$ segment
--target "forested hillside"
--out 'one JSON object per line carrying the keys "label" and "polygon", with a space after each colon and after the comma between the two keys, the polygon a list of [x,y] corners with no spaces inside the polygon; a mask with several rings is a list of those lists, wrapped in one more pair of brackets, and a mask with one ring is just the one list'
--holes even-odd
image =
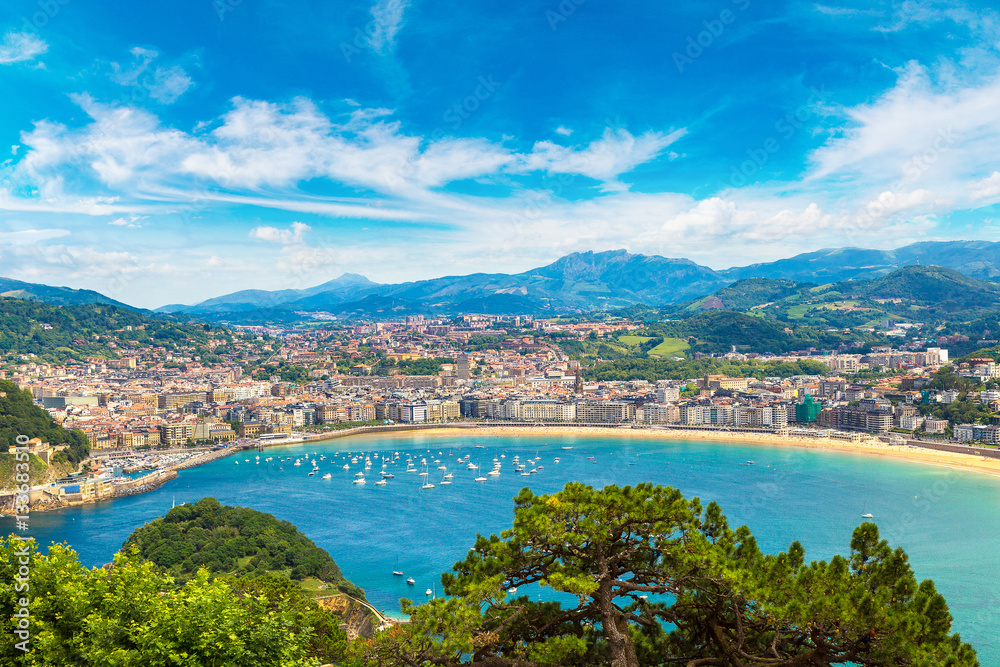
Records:
{"label": "forested hillside", "polygon": [[826,365],[815,361],[805,360],[793,362],[754,362],[732,361],[706,357],[698,360],[677,361],[647,358],[629,358],[610,362],[598,363],[583,373],[588,381],[625,381],[633,379],[644,379],[651,382],[663,379],[681,380],[700,377],[710,374],[720,374],[735,377],[750,377],[756,374],[766,377],[772,376],[787,377],[798,375],[810,375],[825,374],[829,369]]}
{"label": "forested hillside", "polygon": [[[634,308],[621,312],[625,316],[639,316],[646,319],[692,320],[691,315],[711,315],[713,311],[730,311],[796,327],[811,326],[819,333],[831,329],[872,329],[887,320],[945,325],[957,332],[977,335],[995,330],[1000,319],[1000,287],[997,283],[969,277],[957,271],[939,266],[912,265],[900,268],[885,275],[864,279],[841,280],[820,285],[769,278],[748,278],[721,288],[706,296],[686,303],[649,310]],[[759,330],[768,340],[772,335],[765,329]],[[740,333],[733,330],[723,331],[719,333]]]}
{"label": "forested hillside", "polygon": [[53,445],[69,444],[69,448],[56,454],[54,460],[67,460],[75,464],[83,460],[89,452],[90,443],[85,434],[78,430],[66,430],[54,422],[46,411],[35,405],[31,393],[20,389],[12,382],[0,379],[0,456],[7,456],[7,450],[19,435],[24,435],[29,438],[38,438]]}
{"label": "forested hillside", "polygon": [[37,302],[3,297],[0,301],[0,357],[15,358],[19,355],[35,354],[38,361],[53,363],[84,357],[116,358],[122,346],[158,345],[171,349],[180,343],[202,344],[208,339],[209,333],[204,326],[185,324],[149,317],[135,311],[111,305],[95,304],[58,306]]}
{"label": "forested hillside", "polygon": [[362,598],[363,592],[345,579],[339,568],[327,552],[319,547],[287,521],[281,521],[269,514],[246,508],[224,506],[213,498],[204,498],[193,505],[183,505],[172,509],[163,517],[138,528],[128,539],[123,548],[138,547],[140,555],[180,581],[190,580],[202,566],[215,574],[231,574],[235,576],[258,576],[276,572],[297,582],[312,577],[337,585],[339,589]]}

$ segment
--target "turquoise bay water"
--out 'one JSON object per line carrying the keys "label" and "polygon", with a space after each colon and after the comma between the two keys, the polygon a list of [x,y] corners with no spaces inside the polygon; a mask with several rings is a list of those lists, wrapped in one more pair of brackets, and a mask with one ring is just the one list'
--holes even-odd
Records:
{"label": "turquoise bay water", "polygon": [[[332,555],[349,579],[363,588],[375,607],[397,613],[399,597],[421,600],[432,585],[440,592],[439,575],[465,555],[479,533],[488,535],[510,527],[514,495],[526,485],[537,493],[555,492],[571,479],[596,486],[650,482],[675,486],[687,496],[719,501],[732,525],[748,524],[764,550],[779,551],[799,539],[811,561],[849,552],[850,534],[865,512],[873,513],[885,539],[906,549],[918,578],[933,578],[955,615],[954,629],[976,647],[983,665],[1000,665],[1000,642],[993,627],[1000,602],[1000,479],[941,467],[841,453],[727,444],[589,436],[429,435],[418,433],[386,434],[267,449],[256,466],[253,452],[185,471],[157,491],[111,502],[31,516],[30,534],[45,546],[54,541],[72,544],[86,565],[105,564],[135,528],[164,514],[172,505],[212,496],[226,504],[252,507],[291,522]],[[340,450],[401,454],[400,462],[388,469],[397,476],[384,487],[375,486],[382,460],[375,458],[365,486],[350,483],[361,463],[344,472]],[[472,480],[478,473],[453,461],[468,453],[484,475],[506,449],[501,476],[479,483]],[[405,473],[406,454],[427,458],[434,489],[421,490],[422,477]],[[537,455],[544,469],[527,478],[514,474],[512,459],[516,453],[524,461]],[[306,453],[317,460],[322,472],[310,478],[308,462],[299,468],[279,459]],[[454,474],[453,485],[441,487],[436,458]],[[414,587],[392,574],[398,556],[399,568],[417,581]],[[10,519],[0,519],[0,531],[14,532]],[[312,452],[328,456],[322,462]]]}

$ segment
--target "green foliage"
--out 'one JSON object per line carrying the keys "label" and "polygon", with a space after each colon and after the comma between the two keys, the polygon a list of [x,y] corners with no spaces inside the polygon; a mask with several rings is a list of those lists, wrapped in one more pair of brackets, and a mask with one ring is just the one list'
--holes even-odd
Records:
{"label": "green foliage", "polygon": [[229,573],[235,576],[260,576],[276,571],[286,573],[293,580],[300,581],[310,576],[337,583],[346,581],[333,559],[287,521],[280,521],[271,515],[247,508],[223,506],[215,498],[204,498],[192,505],[184,505],[171,509],[163,518],[157,519],[135,530],[125,543],[124,550],[136,546],[140,555],[180,581],[186,581],[197,575],[200,568],[206,568],[213,573]]}
{"label": "green foliage", "polygon": [[959,363],[968,362],[973,359],[986,359],[995,360],[1000,354],[1000,345],[988,347],[981,347],[972,352],[961,357],[952,360],[953,363]]}
{"label": "green foliage", "polygon": [[[228,666],[315,666],[324,661],[341,657],[344,645],[343,633],[304,599],[277,585],[260,582],[213,580],[204,568],[181,586],[133,552],[118,553],[109,569],[82,567],[75,552],[64,545],[53,544],[44,556],[31,540],[25,556],[15,535],[8,540],[0,539],[0,658],[0,664],[16,667],[65,667],[69,665],[167,667],[213,665]],[[16,621],[13,617],[20,596],[29,600],[30,653],[17,650]],[[30,564],[30,589],[19,593],[13,584],[21,559]]]}
{"label": "green foliage", "polygon": [[397,360],[390,358],[383,358],[373,370],[374,375],[437,375],[440,371],[443,363],[454,363],[454,359],[448,358]]}
{"label": "green foliage", "polygon": [[966,424],[970,423],[989,424],[994,413],[984,404],[969,400],[962,399],[946,404],[942,403],[916,404],[922,415],[948,419],[954,424]]}
{"label": "green foliage", "polygon": [[635,349],[614,340],[601,339],[594,334],[593,338],[581,339],[560,339],[557,344],[570,358],[581,361],[598,359],[605,360],[615,360],[628,358],[637,354],[643,354],[641,349]]}
{"label": "green foliage", "polygon": [[736,282],[718,290],[709,297],[697,300],[685,309],[690,310],[703,309],[713,307],[736,311],[745,311],[757,306],[770,302],[776,301],[801,292],[815,286],[810,283],[800,283],[784,279],[748,278]]}
{"label": "green foliage", "polygon": [[988,306],[996,307],[1000,296],[1000,284],[971,278],[951,269],[935,266],[914,265],[901,268],[885,276],[869,281],[842,282],[837,284],[842,289],[871,298],[896,298],[931,305],[934,312],[965,314],[978,311]]}
{"label": "green foliage", "polygon": [[677,356],[681,357],[685,356],[686,351],[690,349],[688,342],[678,338],[666,338],[659,336],[651,340],[660,342],[644,351],[650,356],[667,357]]}
{"label": "green foliage", "polygon": [[468,341],[465,347],[466,351],[480,351],[488,349],[498,349],[503,341],[512,336],[492,335],[483,335],[481,336],[471,336]]}
{"label": "green foliage", "polygon": [[930,389],[967,391],[975,388],[981,383],[976,379],[959,376],[955,373],[953,365],[944,365],[937,371],[933,375],[930,382],[926,387]]}
{"label": "green foliage", "polygon": [[[692,352],[713,353],[728,353],[735,347],[737,352],[781,353],[813,347],[824,349],[836,347],[843,343],[872,338],[855,333],[848,334],[835,330],[826,330],[826,324],[821,328],[799,324],[791,327],[785,323],[764,316],[757,310],[753,315],[723,310],[699,313],[686,319],[648,324],[648,331],[669,338],[687,340]],[[786,327],[791,328],[791,333],[785,331]]]}
{"label": "green foliage", "polygon": [[290,364],[282,363],[279,367],[277,372],[281,380],[285,382],[304,383],[309,380],[308,369],[304,367]]}
{"label": "green foliage", "polygon": [[616,339],[622,343],[629,346],[637,346],[652,340],[652,338],[647,336],[629,335],[621,335]]}
{"label": "green foliage", "polygon": [[12,381],[0,380],[0,395],[0,410],[0,451],[6,453],[9,446],[16,444],[16,439],[20,434],[32,438],[38,438],[53,445],[68,445],[65,457],[75,465],[88,456],[90,445],[89,440],[83,432],[78,430],[66,430],[54,422],[46,411],[36,406],[30,391],[19,389]]}
{"label": "green foliage", "polygon": [[795,375],[806,375],[825,374],[829,369],[826,365],[810,360],[804,360],[793,362],[756,362],[732,361],[713,358],[679,361],[644,358],[629,358],[613,362],[600,363],[585,371],[585,376],[588,380],[605,381],[624,381],[636,379],[644,379],[651,382],[662,379],[686,379],[700,377],[709,374],[720,374],[736,377],[748,377],[759,371],[764,376],[789,377]]}
{"label": "green foliage", "polygon": [[271,574],[258,577],[248,577],[235,580],[225,580],[241,598],[262,599],[270,612],[287,611],[293,613],[295,624],[314,629],[309,641],[308,655],[317,657],[324,663],[340,661],[345,655],[347,648],[347,636],[345,631],[339,627],[340,619],[335,615],[304,594],[299,585],[283,577]]}
{"label": "green foliage", "polygon": [[[0,456],[0,488],[12,488],[15,484],[15,479],[14,475],[18,472],[24,472],[24,468],[16,468],[17,463],[24,463],[17,461],[15,454],[3,453]],[[34,484],[44,476],[48,470],[48,466],[39,458],[34,454],[29,454],[28,467],[28,472],[30,483]]]}
{"label": "green foliage", "polygon": [[[970,278],[950,269],[921,265],[904,267],[886,275],[870,279],[840,281],[817,286],[806,283],[760,278],[742,280],[696,300],[661,310],[660,317],[683,318],[700,311],[722,309],[752,314],[763,318],[813,327],[810,337],[828,338],[839,334],[825,330],[865,327],[884,319],[933,323],[948,321],[955,325],[956,331],[989,338],[1000,328],[1000,288],[996,283]],[[869,334],[863,337],[874,340],[878,336]]]}
{"label": "green foliage", "polygon": [[[784,554],[763,555],[748,528],[731,529],[717,504],[685,499],[676,489],[648,484],[599,490],[572,482],[557,494],[536,496],[527,488],[517,496],[513,527],[499,536],[479,537],[467,558],[442,577],[446,597],[418,607],[405,604],[412,623],[358,646],[354,655],[367,666],[484,664],[532,667],[539,665],[636,667],[650,665],[712,665],[724,667],[821,665],[978,667],[974,650],[951,632],[952,616],[930,580],[917,584],[903,549],[892,549],[869,522],[853,530],[850,556],[806,563],[804,549],[795,541]],[[537,583],[568,595],[575,603],[534,602],[527,596],[509,598],[505,589]]]}
{"label": "green foliage", "polygon": [[[116,358],[122,345],[160,345],[171,349],[182,343],[203,344],[209,337],[204,327],[147,317],[135,311],[111,305],[97,304],[57,306],[38,302],[0,297],[0,356],[31,354],[37,355],[39,361],[55,363],[86,356]],[[113,348],[108,344],[116,340],[118,347]],[[130,325],[133,331],[125,330]]]}

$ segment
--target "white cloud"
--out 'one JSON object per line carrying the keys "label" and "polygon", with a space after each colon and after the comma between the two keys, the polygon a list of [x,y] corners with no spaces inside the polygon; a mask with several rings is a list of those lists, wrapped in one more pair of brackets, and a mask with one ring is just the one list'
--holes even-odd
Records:
{"label": "white cloud", "polygon": [[179,65],[166,68],[158,68],[154,71],[152,80],[148,86],[151,98],[165,104],[171,104],[176,100],[193,85],[193,81]]}
{"label": "white cloud", "polygon": [[816,4],[813,6],[817,11],[828,16],[843,17],[871,16],[878,15],[878,11],[871,9],[864,9],[844,7],[835,7],[826,5]]}
{"label": "white cloud", "polygon": [[120,217],[108,222],[109,225],[121,227],[134,228],[139,228],[143,226],[139,221],[149,216],[132,215],[127,217]]}
{"label": "white cloud", "polygon": [[22,134],[22,142],[28,149],[16,168],[24,177],[49,183],[70,166],[92,170],[104,184],[123,187],[144,176],[152,177],[153,172],[161,173],[164,168],[176,162],[178,155],[194,150],[195,142],[184,133],[160,127],[158,118],[148,112],[125,106],[119,107],[101,104],[85,94],[71,96],[94,121],[80,130],[70,131],[64,126],[45,121],[36,124],[34,130]]}
{"label": "white cloud", "polygon": [[193,81],[181,66],[154,66],[154,61],[160,56],[157,51],[140,47],[135,47],[130,50],[134,61],[126,67],[116,62],[111,63],[112,71],[111,79],[120,85],[133,88],[133,98],[140,98],[147,96],[163,104],[172,104],[193,85]]}
{"label": "white cloud", "polygon": [[60,229],[30,229],[8,232],[0,232],[0,245],[16,245],[31,244],[39,242],[67,236],[71,234],[70,230]]}
{"label": "white cloud", "polygon": [[[912,71],[898,85],[867,105],[841,110],[850,127],[813,154],[814,164],[806,180],[729,190],[701,200],[682,193],[630,193],[622,179],[642,164],[679,157],[669,148],[687,134],[685,129],[638,133],[610,128],[588,142],[518,144],[514,138],[498,142],[480,138],[427,138],[407,134],[390,109],[354,107],[346,115],[331,117],[305,97],[282,104],[237,98],[221,119],[207,119],[190,133],[163,126],[153,113],[132,107],[101,104],[84,95],[75,98],[92,121],[74,130],[45,120],[23,135],[21,158],[7,170],[19,192],[33,185],[40,194],[34,200],[0,192],[0,209],[33,206],[102,213],[115,226],[134,224],[133,216],[251,206],[345,219],[390,221],[400,231],[406,223],[450,229],[445,237],[472,256],[516,264],[576,250],[624,247],[641,252],[693,257],[719,265],[721,249],[739,243],[746,254],[796,246],[805,233],[817,245],[843,245],[845,239],[881,247],[893,233],[901,240],[914,229],[934,230],[937,214],[985,188],[987,151],[980,153],[974,139],[990,142],[988,84],[942,91]],[[275,252],[290,266],[304,262],[303,284],[331,266],[365,272],[363,252],[353,260],[344,245],[321,246],[324,234],[299,221],[286,227],[260,225],[248,232],[260,256]],[[915,179],[906,180],[908,159],[929,157],[913,143],[927,118],[906,119],[906,104],[915,104],[919,115],[942,113],[944,93],[969,116],[953,133],[945,126],[945,140]],[[580,176],[596,181],[605,192],[574,201],[533,184],[536,174]],[[412,270],[427,276],[432,259],[407,259],[404,250],[386,250],[399,277]],[[314,179],[346,187],[336,196],[305,195],[298,186]],[[85,200],[65,189],[90,177],[99,196]],[[475,178],[486,194],[460,194],[448,184]],[[939,186],[968,171],[959,192]],[[873,201],[883,206],[877,216],[865,212]],[[443,261],[437,271],[452,273],[459,268]],[[910,122],[909,131],[898,133],[893,123]],[[933,147],[935,125],[924,129]]]}
{"label": "white cloud", "polygon": [[0,39],[0,65],[33,60],[38,56],[48,51],[48,44],[40,38],[30,33],[8,32]]}
{"label": "white cloud", "polygon": [[990,176],[979,181],[973,184],[973,189],[971,196],[973,200],[991,199],[1000,196],[1000,171],[994,171]]}
{"label": "white cloud", "polygon": [[5,275],[28,281],[49,284],[71,281],[91,289],[95,289],[111,296],[122,291],[138,274],[163,272],[163,263],[145,256],[145,265],[133,254],[123,251],[108,251],[90,246],[34,243],[34,244],[0,245],[0,265],[5,266]]}
{"label": "white cloud", "polygon": [[284,245],[297,245],[303,242],[305,232],[310,231],[310,226],[300,222],[293,222],[288,229],[283,230],[270,226],[258,226],[250,231],[249,237],[273,243],[278,243]]}
{"label": "white cloud", "polygon": [[975,32],[990,35],[995,39],[997,22],[995,12],[985,7],[971,8],[964,3],[951,0],[904,0],[892,4],[893,11],[891,20],[888,24],[878,25],[873,29],[878,32],[891,33],[903,31],[913,25],[924,27],[942,23],[951,23],[969,28]]}
{"label": "white cloud", "polygon": [[573,130],[561,125],[556,128],[555,132],[560,135],[568,137],[573,133]]}
{"label": "white cloud", "polygon": [[991,172],[1000,151],[1000,107],[995,103],[1000,97],[1000,72],[965,84],[944,72],[935,73],[912,61],[900,70],[897,84],[872,102],[841,110],[847,122],[838,136],[811,154],[812,167],[806,178],[805,187],[852,190],[864,197],[874,198],[887,189],[897,193],[931,191],[920,203],[953,201],[958,208],[974,205],[967,184]]}
{"label": "white cloud", "polygon": [[371,39],[372,48],[380,55],[384,55],[395,50],[396,36],[402,26],[404,13],[409,5],[408,0],[379,0],[372,7],[370,11],[374,19],[374,29]]}
{"label": "white cloud", "polygon": [[267,186],[288,186],[305,179],[320,176],[383,193],[398,194],[442,186],[450,182],[501,173],[526,174],[535,171],[579,174],[608,183],[615,183],[620,176],[642,163],[655,158],[664,148],[686,134],[682,129],[667,134],[652,132],[635,137],[625,130],[607,130],[601,138],[582,148],[563,147],[549,142],[538,142],[529,153],[519,153],[484,139],[448,138],[428,141],[402,133],[400,122],[386,119],[393,113],[386,109],[359,109],[351,113],[348,120],[340,125],[325,117],[311,101],[301,97],[286,105],[236,98],[234,107],[200,147],[181,159],[182,171],[229,186],[256,188]]}
{"label": "white cloud", "polygon": [[510,170],[527,172],[541,170],[551,173],[579,174],[607,183],[614,183],[623,174],[657,157],[665,148],[685,135],[687,130],[681,129],[667,133],[649,132],[637,137],[623,129],[615,130],[607,128],[601,138],[580,149],[569,148],[545,141],[536,143],[531,153],[519,156],[518,165]]}

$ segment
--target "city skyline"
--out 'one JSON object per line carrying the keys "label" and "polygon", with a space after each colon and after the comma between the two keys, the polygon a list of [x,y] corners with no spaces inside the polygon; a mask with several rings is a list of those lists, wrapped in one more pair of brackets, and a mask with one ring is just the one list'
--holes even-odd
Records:
{"label": "city skyline", "polygon": [[890,249],[915,241],[960,238],[991,239],[1000,188],[995,156],[1000,145],[998,15],[984,5],[914,2],[845,6],[742,0],[669,7],[643,3],[615,7],[579,0],[486,8],[397,0],[327,5],[206,1],[161,12],[54,1],[10,3],[0,14],[0,95],[9,101],[0,114],[0,276],[93,290],[144,308],[200,300],[245,288],[305,288],[353,271],[383,283],[485,271],[514,273],[547,264],[570,252],[622,248],[640,254],[684,257],[718,269],[839,245]]}

